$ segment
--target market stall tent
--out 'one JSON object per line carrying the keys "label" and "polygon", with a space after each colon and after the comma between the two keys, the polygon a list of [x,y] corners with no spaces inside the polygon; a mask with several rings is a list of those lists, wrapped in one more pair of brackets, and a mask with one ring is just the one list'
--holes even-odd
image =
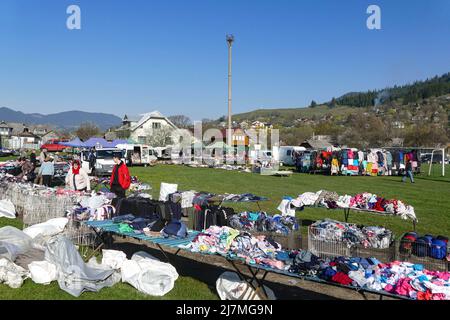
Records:
{"label": "market stall tent", "polygon": [[66,142],[59,143],[62,145],[74,148],[78,148],[85,147],[85,143],[83,142],[78,138],[78,137],[70,141]]}
{"label": "market stall tent", "polygon": [[91,148],[95,147],[100,148],[114,148],[114,146],[109,142],[102,138],[99,138],[93,137],[84,142],[84,147]]}

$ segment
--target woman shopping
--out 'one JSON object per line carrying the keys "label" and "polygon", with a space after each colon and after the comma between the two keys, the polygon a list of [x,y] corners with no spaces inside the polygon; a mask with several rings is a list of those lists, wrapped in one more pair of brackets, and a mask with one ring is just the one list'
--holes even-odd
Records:
{"label": "woman shopping", "polygon": [[69,189],[77,191],[90,191],[91,189],[90,184],[89,177],[86,171],[82,168],[81,169],[80,163],[78,160],[74,160],[72,164],[72,166],[68,173],[66,177],[66,185]]}
{"label": "woman shopping", "polygon": [[47,156],[41,166],[39,170],[39,176],[42,176],[43,184],[44,185],[48,187],[50,187],[54,173],[54,166],[53,162],[51,158]]}

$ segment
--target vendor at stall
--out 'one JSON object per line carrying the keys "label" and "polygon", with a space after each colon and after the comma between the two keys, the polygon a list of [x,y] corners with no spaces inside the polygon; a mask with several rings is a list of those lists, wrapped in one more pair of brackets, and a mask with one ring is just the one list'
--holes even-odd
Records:
{"label": "vendor at stall", "polygon": [[115,193],[118,198],[125,198],[125,194],[126,190],[130,187],[131,181],[129,171],[125,163],[121,159],[122,156],[121,153],[114,153],[113,160],[116,164],[113,169],[110,181],[110,186],[111,192]]}
{"label": "vendor at stall", "polygon": [[71,168],[67,174],[66,179],[65,178],[66,185],[69,189],[79,191],[89,191],[91,190],[90,181],[87,173],[82,167],[81,169],[80,163],[78,160],[74,160]]}

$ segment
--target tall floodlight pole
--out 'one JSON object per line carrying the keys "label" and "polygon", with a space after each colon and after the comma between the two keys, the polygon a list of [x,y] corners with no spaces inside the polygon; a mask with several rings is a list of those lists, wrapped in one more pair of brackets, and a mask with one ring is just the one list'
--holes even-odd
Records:
{"label": "tall floodlight pole", "polygon": [[232,145],[232,118],[231,114],[232,102],[232,45],[234,41],[234,35],[230,34],[226,36],[226,40],[228,45],[228,135],[227,140],[228,138],[228,144]]}

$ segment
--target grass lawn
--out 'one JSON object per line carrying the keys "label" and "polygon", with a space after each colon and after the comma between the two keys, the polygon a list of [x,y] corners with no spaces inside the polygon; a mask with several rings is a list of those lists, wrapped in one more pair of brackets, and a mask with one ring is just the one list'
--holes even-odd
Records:
{"label": "grass lawn", "polygon": [[[354,194],[367,191],[388,198],[397,198],[414,207],[418,218],[417,230],[422,233],[450,235],[450,178],[435,176],[428,177],[424,174],[416,176],[416,184],[401,183],[401,177],[359,177],[311,175],[307,174],[294,174],[290,177],[279,177],[263,176],[256,174],[205,168],[194,168],[171,165],[160,165],[153,167],[146,168],[140,167],[133,167],[130,172],[141,180],[151,184],[153,197],[158,199],[160,183],[165,182],[178,184],[180,190],[187,190],[206,191],[218,193],[244,193],[249,192],[258,195],[268,197],[269,201],[259,203],[262,209],[272,214],[279,213],[276,209],[283,196],[296,196],[304,192],[323,190],[335,191],[341,194]],[[389,228],[399,235],[411,229],[413,224],[408,220],[403,220],[397,217],[383,217],[362,213],[351,212],[349,221],[368,225],[382,225]],[[343,211],[312,208],[308,208],[298,213],[300,219],[316,220],[327,217],[343,221]],[[238,209],[245,210],[257,210],[257,204],[250,204],[233,205]]]}
{"label": "grass lawn", "polygon": [[[272,214],[278,213],[276,208],[284,195],[294,196],[307,191],[317,191],[322,189],[336,191],[340,194],[352,194],[367,191],[389,198],[398,198],[415,207],[419,222],[416,229],[421,233],[450,235],[450,177],[438,177],[438,169],[432,168],[435,175],[431,177],[416,176],[416,184],[401,183],[401,177],[332,177],[319,175],[295,174],[290,177],[278,177],[262,176],[255,174],[204,168],[192,168],[181,166],[158,165],[154,167],[133,167],[130,172],[143,181],[151,184],[153,197],[158,198],[160,182],[177,183],[180,190],[206,191],[220,193],[244,193],[249,192],[268,197],[269,201],[261,202],[262,209]],[[47,286],[37,285],[28,279],[20,289],[11,289],[4,285],[0,285],[0,298],[5,299],[76,299],[60,290],[56,281]],[[209,288],[206,284],[189,277],[180,277],[175,284],[175,288],[162,299],[218,299],[214,288]],[[398,235],[411,229],[412,223],[393,217],[382,217],[361,213],[352,213],[348,221],[368,225],[383,225],[391,229]],[[106,288],[97,293],[85,293],[78,299],[160,299],[142,294],[127,284],[120,283],[111,288]],[[300,219],[315,220],[328,217],[343,221],[343,210],[334,211],[323,209],[310,209],[297,213]],[[11,225],[21,228],[21,221],[2,218],[0,222],[0,226]],[[233,207],[243,210],[257,210],[256,204],[240,204]]]}

